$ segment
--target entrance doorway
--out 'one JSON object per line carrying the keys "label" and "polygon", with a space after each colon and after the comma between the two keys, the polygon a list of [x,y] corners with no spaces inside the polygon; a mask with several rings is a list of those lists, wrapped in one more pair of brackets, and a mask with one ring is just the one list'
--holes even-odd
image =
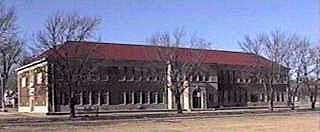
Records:
{"label": "entrance doorway", "polygon": [[195,89],[192,95],[193,108],[201,108],[201,90],[200,89],[196,89],[196,91]]}

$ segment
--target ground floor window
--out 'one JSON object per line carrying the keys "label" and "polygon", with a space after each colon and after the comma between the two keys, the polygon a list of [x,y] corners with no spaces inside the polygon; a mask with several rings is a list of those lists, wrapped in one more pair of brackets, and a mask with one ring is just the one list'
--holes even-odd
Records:
{"label": "ground floor window", "polygon": [[241,96],[243,96],[241,91],[240,90],[239,97],[239,102],[242,102],[243,98],[242,100],[243,97]]}
{"label": "ground floor window", "polygon": [[119,98],[120,104],[125,104],[125,100],[124,95],[125,97],[125,92],[121,92]]}
{"label": "ground floor window", "polygon": [[251,94],[250,97],[251,102],[258,102],[259,98],[257,94]]}
{"label": "ground floor window", "polygon": [[68,105],[69,103],[69,97],[67,93],[68,92],[63,92],[64,98],[62,103],[64,104],[62,105]]}
{"label": "ground floor window", "polygon": [[92,98],[91,96],[92,100],[92,105],[97,105],[99,103],[98,100],[99,96],[99,92],[97,91],[92,91]]}
{"label": "ground floor window", "polygon": [[261,102],[264,102],[265,100],[265,94],[263,92],[261,95]]}
{"label": "ground floor window", "polygon": [[231,103],[231,95],[230,91],[227,91],[227,102],[230,103]]}
{"label": "ground floor window", "polygon": [[141,94],[142,98],[142,104],[147,104],[148,102],[148,92],[144,91],[142,91],[142,96]]}
{"label": "ground floor window", "polygon": [[61,105],[67,105],[68,103],[68,97],[66,93],[66,92],[62,91],[63,92],[60,92],[59,96],[60,94],[59,103]]}
{"label": "ground floor window", "polygon": [[90,101],[89,96],[89,91],[83,91],[82,93],[82,97],[83,105],[85,105],[89,104],[89,99]]}
{"label": "ground floor window", "polygon": [[158,103],[164,103],[163,96],[164,96],[163,91],[160,91],[158,95]]}
{"label": "ground floor window", "polygon": [[140,92],[134,92],[134,104],[136,104],[140,103]]}
{"label": "ground floor window", "polygon": [[237,95],[236,90],[234,90],[233,97],[233,102],[236,103],[237,101]]}
{"label": "ground floor window", "polygon": [[80,99],[81,101],[80,97],[81,99],[81,92],[79,91],[75,91],[74,96],[74,103],[77,105],[81,104],[80,103]]}
{"label": "ground floor window", "polygon": [[247,91],[244,91],[244,99],[247,103],[248,101],[248,95]]}
{"label": "ground floor window", "polygon": [[210,102],[214,102],[214,94],[210,93],[209,94],[209,100]]}
{"label": "ground floor window", "polygon": [[281,94],[277,93],[276,100],[278,103],[280,100],[280,95]]}
{"label": "ground floor window", "polygon": [[128,104],[132,104],[132,92],[130,91],[126,92],[125,93],[125,103]]}
{"label": "ground floor window", "polygon": [[156,101],[157,97],[157,93],[155,92],[151,92],[150,95],[150,102],[151,104],[156,103],[158,103]]}
{"label": "ground floor window", "polygon": [[[162,91],[128,91],[116,92],[116,91],[111,93],[108,91],[75,91],[74,94],[74,103],[77,105],[91,105],[106,104],[110,105],[129,104],[153,104],[164,103],[164,92]],[[68,98],[67,93],[61,92],[58,100],[59,104],[63,104],[67,105],[68,103]]]}
{"label": "ground floor window", "polygon": [[109,98],[109,92],[107,91],[101,91],[100,102],[102,104],[108,104]]}

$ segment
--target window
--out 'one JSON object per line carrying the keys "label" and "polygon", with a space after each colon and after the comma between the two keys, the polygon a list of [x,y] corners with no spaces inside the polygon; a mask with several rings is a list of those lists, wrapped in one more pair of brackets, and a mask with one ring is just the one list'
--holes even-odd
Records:
{"label": "window", "polygon": [[247,101],[248,101],[248,95],[247,91],[244,91],[244,100]]}
{"label": "window", "polygon": [[276,101],[279,102],[280,100],[280,94],[278,93],[276,93],[277,96]]}
{"label": "window", "polygon": [[282,91],[281,95],[281,99],[283,103],[285,99],[284,100],[285,96],[284,98],[284,93]]}
{"label": "window", "polygon": [[258,94],[251,94],[250,96],[251,102],[258,102],[258,98],[259,99],[257,95]]}
{"label": "window", "polygon": [[161,80],[160,79],[159,75],[158,77],[157,75],[154,80],[157,81]]}
{"label": "window", "polygon": [[21,80],[21,87],[26,87],[26,77],[23,77]]}
{"label": "window", "polygon": [[150,77],[147,77],[147,81],[152,81],[153,77],[152,76],[148,76]]}
{"label": "window", "polygon": [[234,84],[235,83],[235,79],[236,73],[235,71],[232,71],[231,79],[231,83]]}
{"label": "window", "polygon": [[200,82],[204,81],[205,80],[205,76],[202,74],[201,73],[198,77]]}
{"label": "window", "polygon": [[121,92],[119,98],[120,104],[124,104],[125,100],[125,97],[124,99],[125,92]]}
{"label": "window", "polygon": [[261,96],[261,101],[264,102],[265,100],[265,94],[263,93],[261,94],[262,98]]}
{"label": "window", "polygon": [[146,91],[142,91],[142,104],[147,104],[148,102],[148,95]]}
{"label": "window", "polygon": [[140,92],[134,92],[134,104],[136,104],[140,103]]}
{"label": "window", "polygon": [[98,104],[98,102],[99,92],[97,91],[92,91],[92,97],[91,95],[92,101],[92,105],[94,105]]}
{"label": "window", "polygon": [[192,81],[198,81],[198,75],[194,75],[193,77],[192,75]]}
{"label": "window", "polygon": [[126,74],[128,73],[128,67],[124,66],[123,69],[123,73]]}
{"label": "window", "polygon": [[233,95],[234,93],[233,98],[233,102],[237,102],[237,94],[235,89],[234,91]]}
{"label": "window", "polygon": [[36,77],[37,75],[36,80],[37,78],[36,82],[37,84],[41,84],[42,82],[42,73],[37,73]]}
{"label": "window", "polygon": [[238,83],[241,83],[241,79],[239,78],[238,77],[236,82]]}
{"label": "window", "polygon": [[104,104],[108,104],[109,94],[109,92],[107,91],[101,91],[100,101],[102,101],[99,103]]}
{"label": "window", "polygon": [[90,73],[91,79],[92,81],[96,81],[99,80],[98,76],[92,73],[91,75]]}
{"label": "window", "polygon": [[163,98],[163,91],[160,91],[158,95],[158,103],[164,103]]}
{"label": "window", "polygon": [[261,79],[259,79],[259,83],[262,84],[263,82],[263,80]]}
{"label": "window", "polygon": [[80,91],[76,91],[75,94],[74,100],[74,104],[79,105],[80,103],[80,96],[81,98],[80,94],[81,95]]}
{"label": "window", "polygon": [[126,96],[126,104],[132,104],[132,93],[133,92],[129,91],[124,93],[126,94],[125,98]]}
{"label": "window", "polygon": [[64,104],[64,92],[60,92],[59,104],[62,105]]}
{"label": "window", "polygon": [[[100,73],[99,76],[100,80],[104,81],[108,81],[110,79],[109,74],[109,72],[102,72],[104,73]],[[97,76],[97,78],[98,78],[98,77]]]}
{"label": "window", "polygon": [[31,88],[34,84],[34,78],[35,80],[34,75],[30,75],[29,87],[30,86]]}
{"label": "window", "polygon": [[214,102],[214,94],[210,93],[209,94],[209,101],[212,102],[210,101]]}
{"label": "window", "polygon": [[82,93],[83,105],[89,104],[89,91],[83,91]]}
{"label": "window", "polygon": [[231,92],[229,91],[227,91],[227,102],[230,103],[231,101]]}
{"label": "window", "polygon": [[69,103],[69,97],[66,92],[62,92],[64,91],[60,92],[60,99],[59,103],[62,105],[68,105]]}
{"label": "window", "polygon": [[227,83],[231,82],[230,81],[230,74],[229,70],[226,70],[225,73]]}
{"label": "window", "polygon": [[209,80],[209,75],[205,75],[203,76],[204,80],[204,81],[208,82]]}
{"label": "window", "polygon": [[156,101],[157,97],[156,99],[157,93],[155,92],[151,92],[150,95],[150,102],[151,104],[156,103]]}

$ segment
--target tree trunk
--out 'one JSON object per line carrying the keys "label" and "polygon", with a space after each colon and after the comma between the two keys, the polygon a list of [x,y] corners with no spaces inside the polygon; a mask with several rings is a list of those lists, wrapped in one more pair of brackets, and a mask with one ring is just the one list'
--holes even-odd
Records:
{"label": "tree trunk", "polygon": [[269,109],[269,111],[273,111],[274,101],[272,100],[270,100]]}
{"label": "tree trunk", "polygon": [[[313,94],[315,95],[310,97],[311,103],[311,109],[315,109],[316,108],[317,96],[318,95]],[[317,90],[316,92],[318,92]]]}
{"label": "tree trunk", "polygon": [[291,110],[295,110],[295,99],[297,95],[297,90],[296,88],[292,94],[291,99],[291,103],[290,101],[291,105]]}
{"label": "tree trunk", "polygon": [[2,76],[1,79],[2,86],[1,93],[1,111],[4,112],[5,112],[5,99],[4,95],[6,84],[5,78]]}
{"label": "tree trunk", "polygon": [[181,94],[176,94],[175,97],[176,102],[177,112],[179,114],[183,113],[181,104],[180,95]]}
{"label": "tree trunk", "polygon": [[269,106],[269,111],[273,111],[274,105],[274,94],[273,89],[271,92]]}
{"label": "tree trunk", "polygon": [[69,101],[70,116],[70,118],[75,118],[76,117],[75,112],[75,104],[74,93],[72,92],[70,92],[71,94]]}
{"label": "tree trunk", "polygon": [[315,109],[315,105],[316,103],[317,102],[313,101],[311,103],[311,109]]}
{"label": "tree trunk", "polygon": [[295,110],[295,96],[292,96],[291,99],[290,104],[291,106],[291,110]]}

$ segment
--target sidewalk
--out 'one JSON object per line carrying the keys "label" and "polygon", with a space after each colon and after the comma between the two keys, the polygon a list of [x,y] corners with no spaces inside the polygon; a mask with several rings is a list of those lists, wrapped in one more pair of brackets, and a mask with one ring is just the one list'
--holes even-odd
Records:
{"label": "sidewalk", "polygon": [[174,111],[168,112],[142,112],[120,113],[112,113],[98,114],[98,116],[95,114],[83,114],[76,118],[69,118],[68,115],[54,115],[48,116],[44,114],[24,113],[8,113],[0,112],[0,124],[14,124],[35,123],[47,123],[58,122],[62,123],[67,121],[71,122],[80,121],[102,121],[137,120],[143,120],[173,118],[173,119],[182,118],[190,119],[193,118],[221,118],[233,116],[248,116],[252,115],[256,116],[271,115],[280,115],[291,114],[306,113],[319,112],[317,111],[312,111],[308,109],[298,109],[295,111],[291,111],[287,108],[277,108],[272,112],[268,111],[268,109],[239,109],[227,110],[205,111],[197,111],[185,112],[182,114],[178,114]]}

